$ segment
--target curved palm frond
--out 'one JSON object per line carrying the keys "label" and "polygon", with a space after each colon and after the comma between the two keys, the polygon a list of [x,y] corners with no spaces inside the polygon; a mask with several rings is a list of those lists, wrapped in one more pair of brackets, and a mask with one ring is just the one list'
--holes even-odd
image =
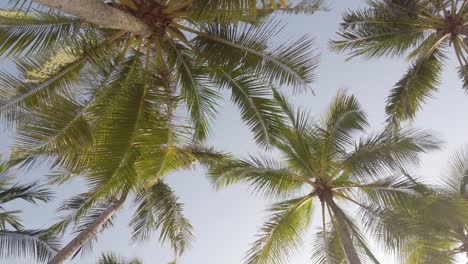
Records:
{"label": "curved palm frond", "polygon": [[168,185],[160,181],[147,190],[142,190],[137,196],[135,202],[138,206],[136,212],[129,225],[133,228],[132,235],[133,242],[148,239],[155,230],[160,229],[160,234],[159,238],[161,242],[170,242],[171,246],[176,254],[181,255],[188,246],[193,238],[192,230],[192,226],[182,214],[183,206]]}
{"label": "curved palm frond", "polygon": [[260,232],[258,240],[255,241],[247,254],[245,262],[250,264],[263,263],[279,263],[284,262],[286,258],[293,254],[301,244],[301,235],[307,230],[311,220],[312,200],[312,196],[308,195],[303,197],[282,202],[275,204],[269,211],[273,213],[262,228]]}
{"label": "curved palm frond", "polygon": [[210,167],[209,177],[216,189],[224,188],[239,182],[245,182],[250,184],[255,192],[260,192],[267,196],[280,197],[285,196],[289,196],[300,191],[302,186],[306,183],[312,183],[307,179],[297,174],[280,163],[270,159],[264,158],[256,158],[251,156],[249,160],[236,160],[222,161],[221,164]]}
{"label": "curved palm frond", "polygon": [[0,257],[4,258],[7,257],[13,257],[29,259],[34,259],[42,263],[47,261],[51,257],[56,254],[60,246],[57,239],[49,234],[47,231],[41,230],[28,230],[14,231],[0,230],[0,246],[1,250]]}
{"label": "curved palm frond", "polygon": [[0,56],[22,55],[26,56],[32,53],[37,53],[44,52],[73,35],[82,28],[84,23],[78,19],[56,14],[49,13],[38,11],[23,12],[19,11],[0,9]]}
{"label": "curved palm frond", "polygon": [[414,118],[416,113],[428,99],[432,97],[433,93],[437,90],[437,86],[439,82],[442,66],[442,61],[444,57],[443,53],[439,50],[435,50],[432,54],[427,57],[423,57],[418,60],[409,68],[407,72],[396,84],[387,100],[386,112],[388,122],[396,122],[404,120],[410,120]]}

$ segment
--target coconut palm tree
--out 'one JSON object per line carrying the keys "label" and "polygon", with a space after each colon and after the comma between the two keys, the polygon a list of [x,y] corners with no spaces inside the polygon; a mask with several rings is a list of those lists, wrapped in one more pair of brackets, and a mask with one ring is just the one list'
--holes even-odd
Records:
{"label": "coconut palm tree", "polygon": [[24,185],[11,183],[14,178],[11,174],[11,164],[2,160],[0,163],[0,251],[0,257],[35,258],[38,262],[43,262],[56,253],[59,245],[57,240],[44,230],[28,230],[24,228],[19,217],[20,210],[9,210],[5,208],[9,202],[21,200],[35,204],[38,202],[48,202],[52,197],[51,192],[36,182]]}
{"label": "coconut palm tree", "polygon": [[17,162],[24,166],[32,166],[37,162],[44,160],[50,163],[57,173],[50,178],[51,183],[62,183],[77,177],[84,178],[88,184],[88,190],[64,202],[59,210],[67,212],[63,219],[50,228],[51,234],[62,235],[68,230],[73,230],[77,235],[52,258],[48,263],[61,263],[84,248],[90,247],[97,234],[112,224],[112,220],[130,197],[134,197],[135,213],[130,223],[132,231],[132,242],[139,242],[149,238],[156,230],[160,231],[159,239],[163,242],[169,242],[176,254],[181,254],[187,247],[192,238],[192,228],[182,211],[183,207],[172,190],[162,179],[167,174],[183,169],[189,168],[197,161],[208,164],[211,160],[221,158],[222,154],[192,143],[190,131],[174,113],[177,100],[168,97],[165,90],[160,88],[161,80],[154,80],[147,87],[139,81],[149,74],[144,68],[145,62],[143,54],[136,53],[124,61],[126,66],[119,69],[122,79],[116,79],[107,100],[93,106],[92,110],[84,114],[70,125],[69,120],[76,119],[80,103],[70,98],[61,97],[51,105],[43,105],[34,112],[29,112],[29,122],[18,126],[18,135],[13,154]]}
{"label": "coconut palm tree", "polygon": [[331,41],[332,49],[339,52],[348,51],[350,57],[362,56],[368,58],[375,58],[383,56],[400,56],[405,55],[412,63],[403,77],[396,83],[387,100],[386,112],[390,123],[414,118],[416,113],[422,106],[437,90],[443,64],[449,54],[449,45],[453,51],[460,65],[459,70],[460,77],[463,81],[463,88],[468,90],[468,1],[449,0],[451,1],[434,0],[368,0],[368,7],[354,11],[346,11],[343,15],[340,31],[336,40]]}
{"label": "coconut palm tree", "polygon": [[385,131],[354,140],[355,133],[363,132],[368,124],[365,114],[355,97],[340,92],[332,102],[326,115],[320,120],[314,120],[307,114],[299,110],[293,110],[281,95],[276,94],[276,98],[286,114],[289,122],[281,128],[281,138],[272,144],[282,157],[281,161],[270,158],[250,157],[250,159],[229,159],[213,166],[209,175],[216,187],[223,187],[239,182],[246,182],[256,191],[281,199],[269,209],[271,214],[248,253],[245,263],[285,263],[287,257],[293,254],[298,247],[302,245],[301,238],[307,231],[312,219],[312,210],[318,205],[321,209],[321,231],[317,233],[313,254],[313,263],[359,263],[378,262],[367,246],[363,235],[356,223],[344,208],[354,205],[367,210],[373,210],[368,205],[377,204],[381,206],[411,198],[415,193],[415,184],[407,178],[388,175],[392,170],[418,163],[418,154],[438,148],[438,141],[427,132],[406,129],[399,131]]}
{"label": "coconut palm tree", "polygon": [[[306,36],[292,42],[281,44],[276,40],[281,30],[279,22],[267,19],[278,6],[267,3],[259,8],[253,0],[206,1],[202,0],[173,1],[133,0],[115,0],[104,3],[99,0],[71,2],[36,0],[40,7],[48,6],[72,15],[62,15],[46,8],[36,10],[31,8],[28,0],[11,0],[16,8],[0,10],[0,54],[12,58],[18,65],[18,74],[2,73],[0,77],[0,119],[17,122],[23,117],[22,113],[41,103],[45,104],[54,100],[53,96],[58,94],[72,97],[83,102],[82,108],[87,110],[109,91],[109,82],[118,77],[116,71],[133,52],[144,54],[149,74],[145,83],[156,75],[163,75],[164,86],[175,95],[183,98],[196,131],[195,137],[202,139],[207,136],[209,129],[208,125],[216,110],[216,103],[222,95],[218,89],[225,88],[230,91],[232,100],[241,110],[243,119],[254,132],[259,143],[266,144],[277,129],[271,126],[276,109],[271,105],[271,92],[269,83],[285,85],[299,89],[308,88],[313,80],[317,59],[311,48],[312,44],[310,37]],[[279,11],[311,14],[320,7],[322,1],[309,0],[293,3]],[[92,86],[86,83],[91,76],[96,80]],[[18,55],[28,55],[26,59],[16,59]]]}

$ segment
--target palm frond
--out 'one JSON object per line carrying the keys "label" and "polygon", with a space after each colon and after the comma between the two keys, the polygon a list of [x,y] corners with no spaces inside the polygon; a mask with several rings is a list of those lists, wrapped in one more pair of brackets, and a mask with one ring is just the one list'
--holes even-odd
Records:
{"label": "palm frond", "polygon": [[49,234],[49,233],[42,230],[28,230],[14,231],[0,230],[0,257],[15,257],[29,259],[34,259],[39,262],[44,263],[55,254],[60,246],[57,239]]}
{"label": "palm frond", "polygon": [[[424,32],[425,28],[420,28],[417,26],[418,22],[415,18],[416,14],[411,12],[406,13],[394,8],[390,8],[386,6],[381,7],[367,8],[355,11],[346,11],[342,16],[342,21],[340,25],[340,31],[338,34],[338,39],[330,42],[332,49],[338,52],[342,52],[348,50],[349,57],[363,56],[370,58],[379,57],[387,55],[401,55],[406,51],[418,45],[424,38]],[[369,3],[379,3],[377,1]]]}
{"label": "palm frond", "polygon": [[461,66],[460,66],[458,70],[458,74],[460,79],[463,81],[463,89],[468,90],[468,64],[465,65]]}
{"label": "palm frond", "polygon": [[384,173],[393,171],[413,165],[418,164],[419,160],[419,154],[432,150],[438,149],[441,142],[431,133],[419,130],[404,129],[396,133],[390,133],[387,131],[381,132],[380,134],[372,135],[366,138],[361,138],[356,144],[355,149],[351,152],[344,155],[341,168],[347,171],[351,171],[355,174],[365,177],[370,177]]}
{"label": "palm frond", "polygon": [[436,86],[438,85],[441,71],[442,63],[444,56],[438,48],[433,53],[426,57],[421,57],[410,67],[405,75],[398,81],[387,99],[386,113],[388,117],[387,122],[396,122],[410,119],[413,119],[416,113],[422,106],[433,94],[437,90]]}
{"label": "palm frond", "polygon": [[239,182],[248,182],[254,191],[255,192],[260,192],[267,196],[279,197],[288,196],[297,193],[304,184],[309,182],[309,180],[297,174],[280,163],[271,159],[263,158],[257,158],[251,156],[249,160],[226,160],[210,168],[209,177],[215,187],[219,189],[232,185]]}
{"label": "palm frond", "polygon": [[190,54],[190,50],[180,44],[174,42],[170,42],[171,51],[174,52],[176,73],[175,73],[179,86],[181,86],[181,92],[188,107],[190,112],[191,119],[195,127],[195,138],[204,139],[208,136],[209,130],[209,124],[216,111],[216,100],[221,98],[217,91],[211,86],[209,81],[202,68],[193,62],[193,54]]}
{"label": "palm frond", "polygon": [[254,138],[256,142],[263,146],[270,145],[274,139],[278,137],[280,121],[279,109],[269,97],[271,97],[271,87],[265,84],[254,75],[244,74],[244,70],[235,69],[231,71],[219,67],[218,69],[212,69],[216,73],[213,77],[221,87],[230,89],[231,93],[231,100],[241,109],[241,117],[254,134]]}
{"label": "palm frond", "polygon": [[168,185],[160,181],[147,190],[142,190],[136,197],[137,210],[131,221],[130,225],[132,229],[132,238],[133,242],[148,239],[155,230],[160,230],[159,238],[161,242],[169,242],[172,248],[177,255],[182,254],[193,238],[192,230],[192,226],[184,216],[182,212],[183,206]]}
{"label": "palm frond", "polygon": [[127,261],[122,257],[120,257],[115,254],[111,253],[106,253],[108,254],[102,254],[99,258],[97,263],[95,264],[140,264],[144,263],[140,260],[136,258],[130,259],[132,260]]}
{"label": "palm frond", "polygon": [[462,148],[451,156],[449,166],[444,174],[444,178],[442,180],[447,191],[456,197],[458,196],[463,198],[467,198],[466,190],[466,186],[468,183],[468,147]]}
{"label": "palm frond", "polygon": [[52,199],[53,195],[51,191],[43,185],[40,185],[37,181],[29,184],[23,185],[17,184],[10,187],[6,189],[0,189],[0,203],[5,203],[9,202],[13,200],[21,199],[31,203],[35,203],[39,201],[46,202],[50,201]]}
{"label": "palm frond", "polygon": [[[263,78],[270,82],[280,85],[288,85],[297,88],[308,88],[310,84],[314,81],[314,71],[317,65],[317,56],[311,48],[313,43],[308,36],[303,37],[296,41],[278,46],[274,46],[273,39],[279,34],[281,27],[277,22],[271,21],[267,21],[256,27],[247,24],[241,25],[230,25],[214,24],[207,27],[202,27],[202,31],[192,30],[188,28],[181,28],[197,35],[193,40],[194,48],[201,59],[206,60],[214,64],[226,66],[242,69]],[[241,60],[233,58],[244,58]]]}
{"label": "palm frond", "polygon": [[38,11],[32,11],[26,12],[11,10],[0,9],[0,56],[21,55],[25,56],[32,53],[38,53],[46,51],[66,39],[74,36],[82,27],[84,23],[76,18]]}
{"label": "palm frond", "polygon": [[245,263],[253,264],[260,263],[272,264],[273,263],[284,263],[288,257],[292,255],[302,243],[301,236],[308,228],[311,220],[311,214],[313,197],[308,195],[300,198],[290,200],[275,204],[270,210],[273,214],[261,229],[258,240],[253,243],[247,254]]}

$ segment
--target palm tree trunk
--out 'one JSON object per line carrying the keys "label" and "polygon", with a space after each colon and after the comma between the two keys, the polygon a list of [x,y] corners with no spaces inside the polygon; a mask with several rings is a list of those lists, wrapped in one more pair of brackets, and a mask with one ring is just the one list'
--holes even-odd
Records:
{"label": "palm tree trunk", "polygon": [[347,259],[349,264],[362,264],[358,256],[351,238],[351,236],[346,223],[345,216],[341,209],[337,206],[333,199],[331,195],[326,197],[325,196],[325,201],[330,207],[334,214],[337,220],[339,228],[339,233],[340,237],[345,253]]}
{"label": "palm tree trunk", "polygon": [[47,264],[60,264],[64,262],[68,258],[85,243],[97,233],[101,228],[123,205],[126,199],[126,193],[119,199],[115,199],[107,209],[90,225],[82,231],[71,241],[56,254]]}
{"label": "palm tree trunk", "polygon": [[87,22],[92,23],[107,28],[118,29],[139,34],[143,36],[149,35],[152,31],[150,27],[137,18],[129,14],[114,8],[106,4],[101,0],[32,0],[33,2],[80,18]]}

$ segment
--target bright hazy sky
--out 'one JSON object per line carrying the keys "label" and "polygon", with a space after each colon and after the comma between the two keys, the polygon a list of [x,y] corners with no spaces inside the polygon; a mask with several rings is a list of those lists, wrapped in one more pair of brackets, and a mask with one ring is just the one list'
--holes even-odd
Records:
{"label": "bright hazy sky", "polygon": [[[185,205],[185,213],[195,228],[196,240],[178,263],[185,264],[237,264],[241,263],[246,251],[254,240],[258,229],[266,218],[265,210],[271,202],[251,193],[246,186],[235,186],[226,190],[216,191],[211,187],[202,169],[191,172],[182,172],[169,176],[166,180],[173,188]],[[285,36],[298,37],[306,33],[315,37],[317,49],[321,56],[317,82],[313,84],[315,95],[309,94],[291,95],[290,100],[316,114],[321,114],[337,91],[343,88],[356,95],[368,114],[372,130],[381,128],[385,119],[384,112],[385,101],[390,89],[408,67],[408,63],[400,58],[386,58],[364,61],[357,59],[346,62],[344,54],[334,54],[327,49],[328,40],[333,37],[338,27],[341,12],[348,8],[355,9],[365,1],[359,0],[330,0],[331,11],[318,13],[312,16],[285,16],[280,18],[286,23]],[[413,172],[417,175],[422,176],[430,182],[437,182],[450,154],[467,142],[468,122],[467,123],[468,97],[462,89],[455,70],[457,63],[453,59],[446,63],[440,90],[436,97],[428,102],[423,111],[419,113],[413,126],[433,130],[446,142],[443,150],[423,157],[423,161],[420,168]],[[92,253],[76,259],[68,263],[94,263],[97,256],[104,252],[112,251],[127,257],[138,256],[146,263],[165,264],[174,259],[168,246],[161,247],[156,236],[153,240],[140,244],[130,246],[128,224],[134,206],[129,202],[119,214],[114,228],[109,229],[101,235]],[[249,132],[240,121],[238,111],[227,99],[220,109],[209,144],[220,150],[228,151],[242,156],[259,153],[260,149],[256,147]],[[24,210],[23,218],[26,228],[42,228],[59,218],[54,211],[58,203],[51,203],[37,207],[18,202],[7,207]],[[317,227],[313,226],[304,242],[303,249],[288,263],[303,264],[310,263],[310,255],[312,244],[310,238]],[[56,189],[57,202],[83,190],[80,181]],[[20,181],[26,182],[42,178],[48,173],[45,169],[38,169],[25,175],[20,175]],[[0,153],[7,153],[10,142],[7,132],[0,135]],[[379,249],[378,254],[382,263],[395,263],[391,258],[387,257]],[[32,262],[11,260],[2,263],[22,264]],[[1,66],[12,67],[5,62]],[[68,242],[71,237],[66,237],[64,242]]]}

